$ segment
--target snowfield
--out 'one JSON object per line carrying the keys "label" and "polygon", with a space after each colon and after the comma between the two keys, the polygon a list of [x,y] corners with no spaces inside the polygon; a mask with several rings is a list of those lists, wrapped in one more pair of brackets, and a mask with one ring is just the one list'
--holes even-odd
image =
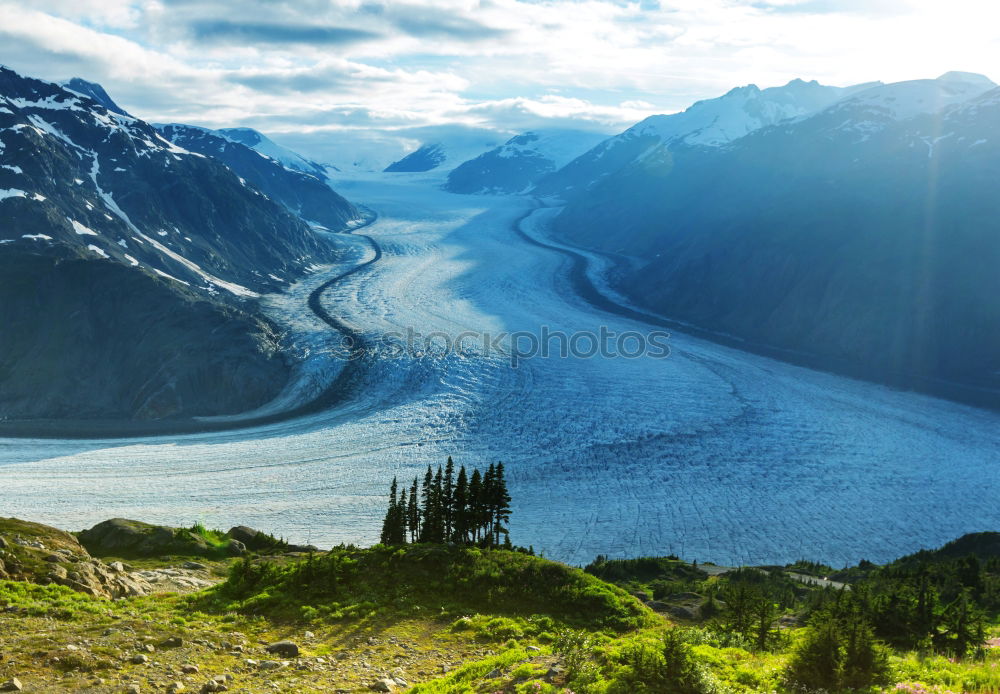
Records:
{"label": "snowfield", "polygon": [[[392,475],[408,481],[452,454],[459,465],[505,461],[514,500],[513,540],[565,561],[585,564],[598,553],[622,556],[676,553],[686,558],[727,564],[785,562],[804,557],[840,564],[888,559],[974,531],[1000,528],[1000,415],[781,363],[675,333],[670,358],[533,358],[512,369],[506,355],[479,349],[462,355],[367,355],[345,402],[331,411],[253,429],[184,436],[102,441],[0,440],[0,485],[5,490],[3,513],[76,530],[115,515],[172,524],[253,525],[297,541],[323,545],[376,541]],[[513,228],[522,217],[525,233],[542,240],[552,210],[537,210],[528,199],[458,196],[439,192],[428,176],[375,175],[336,183],[339,191],[379,212],[378,222],[364,230],[382,248],[383,258],[331,287],[322,297],[326,310],[362,332],[369,345],[393,332],[500,333],[518,330],[650,332],[650,325],[592,308],[571,287],[566,255],[527,243]],[[290,342],[301,358],[296,377],[273,407],[289,407],[330,383],[343,365],[328,358],[338,339],[305,308],[310,289],[344,271],[343,263],[323,269],[279,296],[264,297],[267,312],[291,329]],[[359,241],[344,263],[369,259],[369,249]]]}

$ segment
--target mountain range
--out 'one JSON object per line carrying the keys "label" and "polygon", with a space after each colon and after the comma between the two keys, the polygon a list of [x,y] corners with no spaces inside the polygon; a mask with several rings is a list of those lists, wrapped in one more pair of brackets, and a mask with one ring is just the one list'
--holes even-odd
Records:
{"label": "mountain range", "polygon": [[[288,373],[276,328],[261,316],[254,300],[262,293],[275,291],[338,254],[335,248],[288,208],[307,207],[306,188],[319,196],[318,178],[282,168],[250,149],[220,138],[210,142],[225,145],[217,158],[194,150],[207,147],[208,135],[186,148],[173,143],[152,126],[118,109],[99,85],[74,80],[72,89],[0,68],[0,277],[0,321],[6,327],[0,343],[0,419],[155,419],[240,412],[268,401],[284,386]],[[339,205],[326,225],[337,230],[359,215],[354,207],[331,191],[325,196]],[[250,177],[271,191],[273,198],[246,180]],[[223,161],[226,157],[247,176],[240,176]],[[295,176],[294,186],[280,179]]]}
{"label": "mountain range", "polygon": [[[613,137],[575,130],[536,130],[497,142],[494,135],[462,129],[419,147],[387,168],[388,173],[431,171],[450,193],[527,194],[560,208],[551,232],[564,243],[608,255],[617,263],[607,280],[634,303],[696,332],[787,359],[987,405],[1000,405],[1000,280],[1000,238],[993,231],[1000,207],[991,185],[1000,171],[1000,87],[981,75],[955,72],[933,79],[834,87],[798,80],[776,88],[740,87],[674,114],[652,116]],[[265,403],[281,389],[288,377],[279,331],[258,311],[257,296],[280,289],[338,254],[334,241],[316,231],[352,229],[366,214],[330,187],[330,167],[298,154],[247,128],[208,129],[182,124],[150,125],[118,106],[100,85],[77,78],[59,86],[0,68],[0,318],[8,329],[0,343],[0,419],[158,419],[234,413]]]}
{"label": "mountain range", "polygon": [[807,82],[797,79],[783,86],[761,89],[754,85],[735,88],[718,98],[699,101],[681,113],[650,116],[616,136],[608,138],[541,181],[535,191],[542,195],[565,195],[571,191],[584,189],[593,183],[626,167],[639,164],[648,153],[664,145],[682,144],[720,147],[757,129],[789,119],[813,113],[856,91],[863,90],[867,85],[840,88],[822,85],[815,81]]}
{"label": "mountain range", "polygon": [[[839,91],[796,81],[777,91],[745,89],[700,106],[709,116],[701,123],[685,114],[658,117],[658,136],[649,135],[649,121],[604,142],[537,186],[566,201],[553,230],[564,241],[624,259],[613,283],[637,303],[676,320],[754,348],[902,386],[997,405],[1000,392],[1000,237],[995,233],[1000,203],[992,188],[1000,170],[1000,89],[986,77],[952,72],[935,79],[861,86]],[[723,101],[742,101],[743,125],[721,127]],[[760,100],[768,93],[782,98],[770,104]],[[813,111],[802,113],[807,94]]]}

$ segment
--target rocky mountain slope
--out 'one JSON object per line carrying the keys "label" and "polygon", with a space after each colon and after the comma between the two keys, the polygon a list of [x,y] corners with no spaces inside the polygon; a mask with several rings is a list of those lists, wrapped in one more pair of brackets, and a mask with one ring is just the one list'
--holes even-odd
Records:
{"label": "rocky mountain slope", "polygon": [[603,134],[576,130],[543,130],[524,133],[512,138],[502,145],[461,164],[449,173],[445,189],[451,192],[473,194],[513,194],[528,190],[540,178],[557,170],[604,139]]}
{"label": "rocky mountain slope", "polygon": [[408,154],[399,160],[386,167],[384,171],[390,173],[423,172],[434,169],[441,165],[447,158],[443,147],[440,143],[423,144],[416,150]]}
{"label": "rocky mountain slope", "polygon": [[88,81],[78,77],[74,77],[62,85],[67,89],[92,99],[110,111],[117,114],[131,118],[130,114],[117,105],[106,91],[100,84]]}
{"label": "rocky mountain slope", "polygon": [[[331,230],[341,230],[362,220],[363,215],[357,208],[325,184],[325,173],[305,172],[299,168],[289,168],[283,161],[290,161],[287,156],[282,160],[275,159],[243,143],[231,140],[226,133],[181,124],[157,125],[160,133],[168,140],[184,149],[218,159],[249,184],[303,219]],[[223,132],[246,134],[244,128]]]}
{"label": "rocky mountain slope", "polygon": [[143,121],[112,110],[84,94],[0,68],[0,266],[0,319],[7,328],[0,337],[0,418],[68,418],[148,419],[239,412],[267,402],[283,385],[288,375],[271,326],[256,316],[254,298],[304,274],[315,262],[335,257],[335,248],[315,235],[306,224],[215,159],[176,146]]}
{"label": "rocky mountain slope", "polygon": [[754,344],[776,348],[787,356],[813,355],[824,365],[887,382],[995,405],[1000,403],[1000,284],[995,269],[1000,261],[1000,239],[994,229],[1000,206],[992,184],[1000,172],[1000,89],[981,76],[951,73],[938,78],[873,87],[845,98],[814,115],[757,130],[724,146],[710,147],[679,141],[654,147],[639,161],[590,185],[587,196],[575,199],[556,220],[557,235],[580,245],[633,258],[636,264],[619,278],[618,286],[637,302],[671,317]]}

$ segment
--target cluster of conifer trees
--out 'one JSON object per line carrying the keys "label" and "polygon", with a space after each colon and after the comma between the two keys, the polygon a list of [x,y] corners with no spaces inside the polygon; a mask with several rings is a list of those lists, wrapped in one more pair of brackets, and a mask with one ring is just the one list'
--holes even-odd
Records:
{"label": "cluster of conifer trees", "polygon": [[389,545],[412,543],[435,543],[478,544],[484,546],[511,546],[507,524],[510,518],[510,498],[505,480],[503,463],[491,464],[484,474],[475,468],[470,476],[463,465],[459,470],[456,478],[454,464],[450,456],[443,470],[439,465],[435,475],[429,467],[418,491],[418,479],[414,479],[409,489],[399,490],[396,477],[392,482],[389,498],[389,506],[382,526],[381,543]]}

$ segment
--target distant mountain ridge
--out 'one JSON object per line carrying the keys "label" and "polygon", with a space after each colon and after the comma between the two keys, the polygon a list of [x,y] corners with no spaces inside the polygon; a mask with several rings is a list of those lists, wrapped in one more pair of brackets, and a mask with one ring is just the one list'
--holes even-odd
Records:
{"label": "distant mountain ridge", "polygon": [[531,188],[536,181],[561,167],[605,138],[601,133],[576,130],[542,130],[523,133],[512,138],[501,145],[461,164],[449,173],[445,189],[455,193],[508,194],[524,192]]}
{"label": "distant mountain ridge", "polygon": [[436,168],[447,159],[442,143],[430,143],[422,145],[416,150],[408,154],[399,160],[392,163],[383,170],[388,173],[417,172],[429,171]]}
{"label": "distant mountain ridge", "polygon": [[821,85],[815,81],[792,80],[784,86],[761,89],[754,85],[735,88],[720,97],[697,102],[683,112],[651,116],[616,136],[607,139],[539,182],[536,189],[537,194],[564,196],[581,193],[591,184],[624,168],[641,162],[643,157],[652,150],[663,145],[682,144],[716,147],[724,145],[763,127],[815,112],[850,94],[868,88],[870,84],[841,88]]}
{"label": "distant mountain ridge", "polygon": [[940,78],[875,86],[854,92],[810,116],[781,121],[717,147],[680,140],[649,147],[642,159],[589,183],[584,196],[573,196],[554,224],[557,237],[578,245],[635,259],[614,282],[637,303],[694,326],[793,354],[814,355],[823,364],[880,381],[1000,406],[1000,236],[995,232],[1000,206],[993,184],[1000,174],[1000,88],[982,76],[950,72]]}
{"label": "distant mountain ridge", "polygon": [[433,139],[429,138],[414,150],[385,167],[383,172],[392,173],[424,173],[432,171],[442,173],[447,172],[467,161],[500,144],[506,138],[502,134],[491,131],[472,129],[445,129],[433,133]]}

